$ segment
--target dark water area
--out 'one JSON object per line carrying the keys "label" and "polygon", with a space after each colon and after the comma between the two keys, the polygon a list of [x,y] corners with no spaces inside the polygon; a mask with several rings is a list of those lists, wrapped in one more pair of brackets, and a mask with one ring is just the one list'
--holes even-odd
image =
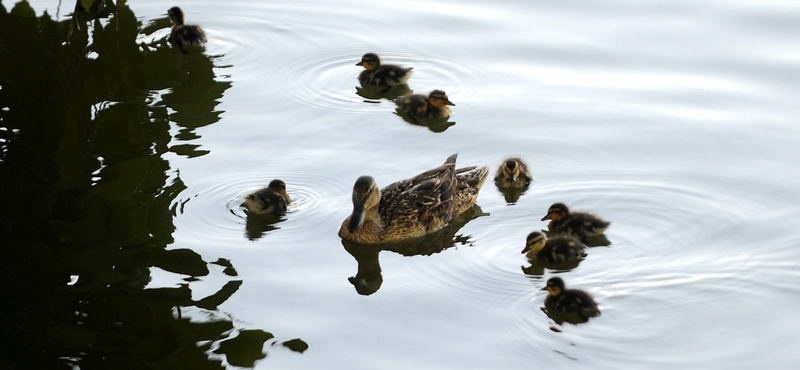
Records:
{"label": "dark water area", "polygon": [[[684,1],[633,3],[609,1],[540,2],[440,1],[199,1],[171,4],[150,0],[115,2],[35,0],[0,3],[0,295],[0,369],[173,369],[266,368],[435,369],[583,368],[708,369],[797,368],[800,356],[792,345],[800,338],[800,239],[795,221],[800,217],[800,131],[799,6],[787,0],[762,3]],[[535,178],[525,189],[501,189],[488,179],[475,206],[437,233],[398,243],[363,246],[342,240],[336,232],[353,209],[351,192],[358,176],[373,175],[379,188],[437,166],[452,153],[458,153],[458,167],[488,165],[492,175],[507,157],[522,157]],[[543,217],[556,201],[612,221],[604,235],[588,238],[585,258],[567,263],[541,263],[521,255],[528,233],[548,229]],[[602,313],[586,321],[544,310],[546,281],[554,276],[593,295]],[[379,53],[383,61],[415,69],[407,85],[386,90],[359,86],[357,61],[367,52]],[[391,99],[409,93],[422,94],[442,88],[455,105],[447,119],[419,119],[397,111]],[[168,7],[182,6],[187,22],[202,25],[209,40],[203,50],[184,54],[169,45]],[[275,179],[282,179],[292,200],[285,215],[253,215],[241,207],[244,197]]]}
{"label": "dark water area", "polygon": [[[173,240],[176,195],[187,188],[162,155],[169,152],[188,157],[203,156],[203,151],[174,139],[170,123],[178,126],[177,138],[195,137],[194,129],[217,122],[220,114],[215,108],[231,82],[216,81],[212,58],[199,53],[186,58],[162,42],[145,45],[135,42],[142,25],[128,6],[83,10],[76,13],[82,27],[70,35],[70,21],[54,21],[46,14],[38,17],[26,2],[0,12],[0,64],[0,102],[2,202],[2,264],[0,282],[4,302],[0,307],[1,367],[5,369],[112,368],[222,368],[222,361],[206,354],[212,342],[222,343],[213,353],[226,356],[229,364],[248,367],[264,356],[262,344],[275,341],[274,335],[260,327],[236,331],[229,317],[213,314],[242,284],[229,260],[206,261],[189,249],[166,249]],[[154,267],[186,276],[187,281],[212,274],[224,274],[226,282],[208,296],[196,297],[187,285],[146,289]],[[290,350],[302,352],[307,346],[299,339],[280,343]],[[191,317],[182,317],[185,311],[196,311]],[[87,24],[93,24],[91,35],[87,34]],[[223,267],[212,272],[209,266]]]}

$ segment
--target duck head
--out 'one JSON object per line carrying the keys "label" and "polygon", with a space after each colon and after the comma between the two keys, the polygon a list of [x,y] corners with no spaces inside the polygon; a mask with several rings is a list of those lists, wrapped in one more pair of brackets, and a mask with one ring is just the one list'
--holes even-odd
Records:
{"label": "duck head", "polygon": [[377,208],[380,202],[381,194],[373,177],[369,176],[360,176],[357,180],[354,186],[352,195],[353,209],[348,226],[349,233],[354,233],[361,228],[368,212]]}

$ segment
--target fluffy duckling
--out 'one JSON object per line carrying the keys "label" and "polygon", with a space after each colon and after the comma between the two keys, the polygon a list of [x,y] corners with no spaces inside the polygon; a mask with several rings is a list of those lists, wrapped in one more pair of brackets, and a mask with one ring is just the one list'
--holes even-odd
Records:
{"label": "fluffy duckling", "polygon": [[542,232],[532,232],[527,236],[525,248],[522,251],[529,259],[544,262],[564,262],[577,260],[586,256],[585,251],[586,246],[576,239],[568,236],[559,236],[548,240]]}
{"label": "fluffy duckling", "polygon": [[549,207],[547,214],[541,220],[551,220],[548,226],[549,230],[556,233],[573,235],[584,240],[589,236],[600,235],[610,226],[610,222],[606,221],[595,215],[583,212],[570,212],[568,207],[562,203],[555,203]]}
{"label": "fluffy duckling", "polygon": [[520,158],[516,157],[511,157],[506,159],[498,170],[494,179],[498,188],[516,188],[525,187],[529,185],[533,178],[528,170],[527,164]]}
{"label": "fluffy duckling", "polygon": [[394,101],[398,108],[400,110],[411,116],[421,118],[444,118],[449,117],[450,113],[449,106],[456,106],[448,98],[447,94],[441,90],[434,90],[427,96],[420,94],[409,95],[398,98]]}
{"label": "fluffy duckling", "polygon": [[363,85],[385,86],[388,87],[406,84],[412,73],[412,68],[406,68],[391,64],[382,65],[378,56],[373,53],[368,53],[362,56],[362,60],[355,66],[362,66],[366,69],[360,73],[358,77],[359,82]]}
{"label": "fluffy duckling", "polygon": [[252,214],[266,214],[271,213],[277,215],[283,213],[287,210],[287,205],[292,201],[286,191],[286,185],[282,180],[275,179],[266,187],[246,196],[244,203],[248,210]]}
{"label": "fluffy duckling", "polygon": [[203,30],[198,25],[184,25],[184,15],[181,9],[177,6],[169,9],[168,14],[173,26],[169,37],[169,41],[173,46],[177,46],[184,54],[187,53],[185,46],[201,46],[207,41]]}
{"label": "fluffy duckling", "polygon": [[545,300],[544,304],[547,309],[558,312],[572,313],[576,313],[585,318],[599,315],[600,312],[597,304],[589,293],[575,289],[566,289],[563,280],[558,277],[548,279],[546,287],[542,289],[548,291],[548,295]]}

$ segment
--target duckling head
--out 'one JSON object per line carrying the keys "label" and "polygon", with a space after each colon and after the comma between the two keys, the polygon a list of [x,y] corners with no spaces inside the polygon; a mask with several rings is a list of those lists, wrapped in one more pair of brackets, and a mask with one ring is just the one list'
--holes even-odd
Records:
{"label": "duckling head", "polygon": [[565,289],[565,285],[562,279],[558,277],[553,277],[548,280],[545,288],[540,289],[543,290],[547,290],[550,295],[554,296],[558,296]]}
{"label": "duckling head", "polygon": [[429,94],[428,99],[431,105],[441,108],[447,105],[455,106],[456,105],[449,100],[447,95],[444,91],[440,90],[434,90]]}
{"label": "duckling head", "polygon": [[532,252],[537,253],[545,247],[546,243],[546,238],[544,234],[540,232],[532,232],[527,236],[526,241],[526,245],[524,249],[520,253],[525,254],[529,251],[534,251]]}
{"label": "duckling head", "polygon": [[276,179],[274,180],[273,180],[269,183],[268,188],[273,190],[283,196],[288,198],[288,195],[286,191],[286,185],[282,180]]}
{"label": "duckling head", "polygon": [[380,67],[380,59],[376,54],[372,53],[368,53],[364,55],[359,63],[356,63],[356,66],[363,66],[366,70],[371,71],[376,69]]}
{"label": "duckling head", "polygon": [[179,26],[184,24],[184,15],[182,11],[179,7],[176,6],[169,9],[168,12],[169,17],[173,24]]}
{"label": "duckling head", "polygon": [[276,179],[271,181],[270,181],[268,186],[267,187],[271,189],[276,191],[281,194],[286,193],[286,183],[280,180]]}
{"label": "duckling head", "polygon": [[369,176],[360,176],[357,180],[354,186],[352,195],[353,209],[348,225],[348,229],[352,234],[361,228],[365,219],[367,212],[371,210],[376,209],[380,202],[381,194],[373,177]]}
{"label": "duckling head", "polygon": [[521,172],[522,167],[520,163],[515,159],[508,159],[503,163],[502,168],[502,173],[505,178],[512,182],[516,182]]}
{"label": "duckling head", "polygon": [[568,216],[569,214],[569,209],[565,204],[561,203],[556,203],[551,205],[547,213],[541,220],[542,221],[549,220],[558,221]]}

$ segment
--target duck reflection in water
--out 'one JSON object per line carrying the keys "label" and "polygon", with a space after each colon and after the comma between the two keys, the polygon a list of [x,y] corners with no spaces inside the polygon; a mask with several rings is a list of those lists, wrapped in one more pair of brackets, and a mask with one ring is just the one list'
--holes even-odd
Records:
{"label": "duck reflection in water", "polygon": [[549,293],[545,299],[543,311],[552,319],[560,325],[564,322],[568,322],[574,324],[585,323],[592,317],[601,315],[597,304],[589,293],[576,289],[566,289],[564,281],[558,277],[553,277],[548,280],[546,286],[540,290],[545,290]]}
{"label": "duck reflection in water", "polygon": [[488,213],[484,213],[478,205],[474,205],[451,221],[448,225],[436,232],[422,236],[397,242],[378,244],[358,244],[342,238],[342,243],[346,251],[356,259],[358,266],[356,275],[347,279],[360,295],[369,295],[374,293],[382,286],[383,280],[378,256],[381,251],[389,251],[409,257],[419,255],[428,256],[459,245],[472,245],[471,236],[467,235],[456,235],[461,228],[473,219],[483,216],[488,216]]}

